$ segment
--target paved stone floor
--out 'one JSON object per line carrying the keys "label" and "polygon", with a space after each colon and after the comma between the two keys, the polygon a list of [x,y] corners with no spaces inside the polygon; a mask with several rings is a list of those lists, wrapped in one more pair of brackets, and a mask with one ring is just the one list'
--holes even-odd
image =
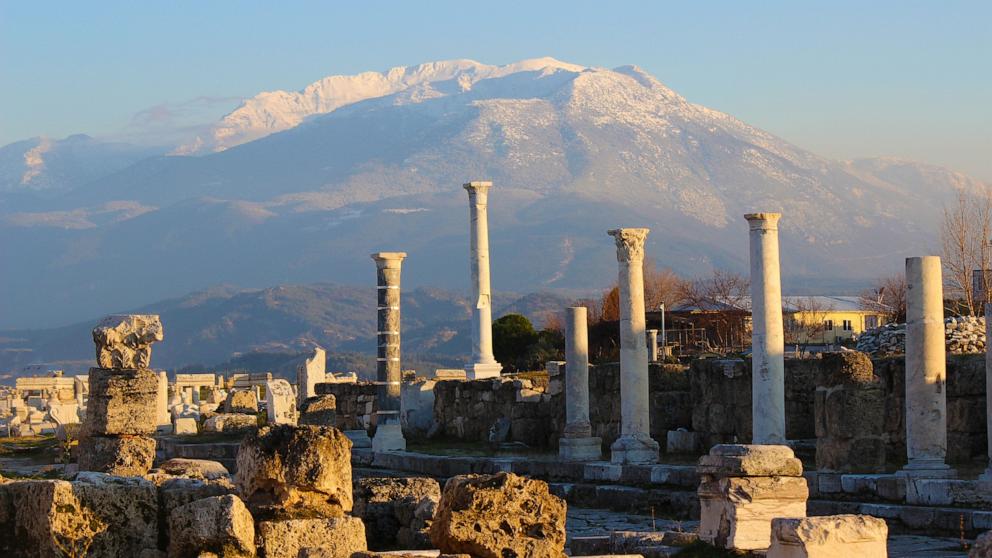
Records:
{"label": "paved stone floor", "polygon": [[[648,531],[659,530],[683,530],[692,531],[698,529],[698,522],[694,521],[679,522],[666,519],[653,519],[649,516],[630,514],[600,509],[591,509],[569,506],[567,512],[566,530],[569,537],[603,535],[616,530]],[[960,541],[952,538],[940,538],[906,535],[893,535],[889,537],[889,558],[966,558],[967,552],[961,549]]]}

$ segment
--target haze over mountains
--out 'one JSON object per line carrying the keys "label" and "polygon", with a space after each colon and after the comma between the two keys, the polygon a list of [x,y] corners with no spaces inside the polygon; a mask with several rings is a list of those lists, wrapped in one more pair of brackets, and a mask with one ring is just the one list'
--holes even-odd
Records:
{"label": "haze over mountains", "polygon": [[988,187],[959,173],[926,164],[884,159],[837,161],[825,159],[720,112],[693,104],[636,67],[588,68],[544,58],[499,67],[459,60],[319,80],[300,92],[269,92],[248,100],[197,139],[152,149],[74,136],[60,141],[35,139],[0,147],[0,245],[5,261],[0,300],[0,328],[39,328],[83,321],[116,310],[134,308],[224,283],[252,287],[332,281],[339,284],[373,285],[375,268],[367,254],[380,250],[405,250],[404,287],[429,286],[461,290],[467,288],[468,218],[463,181],[493,179],[490,214],[494,290],[522,292],[560,288],[595,289],[606,287],[617,274],[613,245],[605,230],[619,226],[651,227],[647,251],[657,263],[689,276],[716,267],[746,270],[746,225],[741,214],[756,210],[781,211],[782,261],[786,288],[839,292],[901,267],[902,257],[934,250],[942,202],[956,190]]}

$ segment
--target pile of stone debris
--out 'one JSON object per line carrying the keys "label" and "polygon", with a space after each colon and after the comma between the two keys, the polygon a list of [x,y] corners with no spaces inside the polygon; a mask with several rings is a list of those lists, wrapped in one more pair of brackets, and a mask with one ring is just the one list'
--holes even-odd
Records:
{"label": "pile of stone debris", "polygon": [[[948,353],[953,354],[982,353],[986,348],[986,326],[984,317],[965,316],[945,318],[945,327],[946,348]],[[902,354],[905,350],[906,323],[894,323],[867,330],[857,338],[856,350],[871,354]]]}

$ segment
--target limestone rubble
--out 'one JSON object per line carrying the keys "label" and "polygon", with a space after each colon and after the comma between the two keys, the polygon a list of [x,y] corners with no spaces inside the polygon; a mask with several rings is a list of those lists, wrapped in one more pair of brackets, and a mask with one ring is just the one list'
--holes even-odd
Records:
{"label": "limestone rubble", "polygon": [[255,556],[255,531],[253,519],[245,505],[236,495],[207,497],[176,508],[168,515],[169,543],[168,558],[186,558],[199,556],[203,552],[213,552],[226,558],[249,558]]}
{"label": "limestone rubble", "polygon": [[469,475],[452,477],[447,481],[430,532],[431,542],[443,553],[456,554],[463,553],[479,558],[564,557],[566,504],[562,500],[549,493],[547,483],[502,472],[494,475]]}

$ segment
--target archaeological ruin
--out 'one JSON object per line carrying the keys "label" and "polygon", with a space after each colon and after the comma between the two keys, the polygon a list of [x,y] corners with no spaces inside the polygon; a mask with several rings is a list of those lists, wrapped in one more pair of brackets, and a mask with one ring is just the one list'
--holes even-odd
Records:
{"label": "archaeological ruin", "polygon": [[267,373],[179,373],[153,370],[152,347],[166,338],[168,325],[155,315],[109,315],[92,330],[97,359],[86,376],[24,378],[0,397],[0,424],[10,440],[51,435],[66,456],[60,463],[0,478],[0,557],[187,557],[348,558],[454,556],[501,558],[584,556],[762,556],[769,557],[990,556],[992,552],[992,360],[984,342],[992,323],[992,305],[986,306],[980,345],[945,324],[940,261],[936,256],[906,258],[907,319],[897,342],[877,331],[856,350],[827,351],[812,358],[785,358],[777,213],[751,213],[738,225],[750,238],[752,353],[677,360],[666,351],[664,329],[647,329],[643,267],[648,228],[609,229],[618,266],[619,362],[590,363],[588,310],[580,305],[560,309],[565,361],[550,360],[541,371],[505,375],[493,352],[488,220],[489,182],[469,182],[472,356],[464,369],[403,371],[401,272],[406,252],[373,252],[376,276],[376,377],[368,380],[327,370],[325,349],[313,345],[288,379]]}

